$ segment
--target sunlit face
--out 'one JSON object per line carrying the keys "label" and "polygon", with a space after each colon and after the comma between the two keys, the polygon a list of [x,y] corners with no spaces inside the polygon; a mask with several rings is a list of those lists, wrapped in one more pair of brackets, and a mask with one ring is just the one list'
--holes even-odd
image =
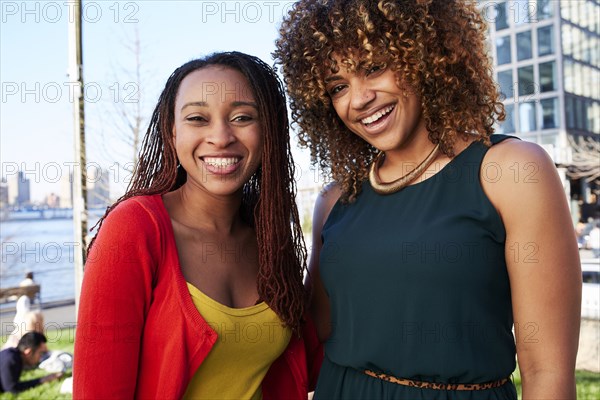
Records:
{"label": "sunlit face", "polygon": [[26,365],[31,366],[37,366],[40,362],[41,358],[44,354],[48,352],[48,349],[46,343],[41,343],[39,347],[34,350],[31,348],[25,349],[24,354],[24,361]]}
{"label": "sunlit face", "polygon": [[256,171],[262,160],[263,138],[257,105],[252,91],[246,78],[236,70],[221,66],[209,66],[191,73],[181,82],[175,105],[175,119],[173,133],[177,155],[182,166],[188,174],[186,185],[191,185],[217,195],[226,195],[237,193]]}
{"label": "sunlit face", "polygon": [[420,98],[412,90],[400,88],[397,82],[395,73],[391,70],[378,66],[374,66],[367,70],[359,68],[354,72],[348,72],[342,65],[337,73],[329,73],[325,79],[326,90],[330,97],[336,113],[346,126],[354,133],[376,148],[385,152],[397,150],[408,144],[416,134],[426,133],[423,120]]}

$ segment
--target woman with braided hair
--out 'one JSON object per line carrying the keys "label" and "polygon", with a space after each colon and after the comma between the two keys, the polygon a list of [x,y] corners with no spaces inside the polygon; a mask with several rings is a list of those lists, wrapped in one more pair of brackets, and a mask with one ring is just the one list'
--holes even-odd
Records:
{"label": "woman with braided hair", "polygon": [[88,253],[78,316],[74,366],[74,398],[187,398],[306,399],[310,384],[308,368],[319,365],[318,342],[304,316],[306,297],[302,281],[306,258],[296,205],[285,96],[280,81],[270,67],[256,57],[237,52],[217,53],[182,65],[169,78],[157,104],[143,142],[140,158],[127,192],[105,213]]}
{"label": "woman with braided hair", "polygon": [[301,142],[310,148],[314,161],[335,181],[324,189],[315,205],[309,281],[312,289],[311,313],[326,351],[314,399],[516,399],[516,391],[510,377],[519,362],[524,398],[575,398],[574,368],[580,321],[581,274],[576,241],[564,192],[553,162],[538,145],[494,133],[495,123],[505,118],[484,41],[486,27],[474,0],[297,0],[282,24],[275,54],[289,92],[293,122],[297,125]]}

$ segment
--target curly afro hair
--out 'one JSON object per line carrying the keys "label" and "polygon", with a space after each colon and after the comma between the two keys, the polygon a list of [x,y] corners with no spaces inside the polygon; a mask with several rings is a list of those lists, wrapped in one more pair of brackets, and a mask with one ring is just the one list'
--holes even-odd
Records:
{"label": "curly afro hair", "polygon": [[400,80],[420,97],[425,122],[431,142],[441,142],[441,149],[449,158],[454,156],[453,145],[459,137],[463,139],[474,138],[488,144],[495,122],[504,120],[504,108],[494,79],[485,41],[486,25],[474,1],[449,0],[302,0],[295,3],[282,23],[273,57],[281,67],[289,96],[293,123],[297,129],[301,145],[310,148],[313,163],[342,187],[342,201],[353,201],[360,191],[361,184],[368,177],[368,170],[377,150],[349,130],[338,117],[325,88],[324,79],[329,73],[336,73],[341,67],[351,71],[381,65],[392,69]]}

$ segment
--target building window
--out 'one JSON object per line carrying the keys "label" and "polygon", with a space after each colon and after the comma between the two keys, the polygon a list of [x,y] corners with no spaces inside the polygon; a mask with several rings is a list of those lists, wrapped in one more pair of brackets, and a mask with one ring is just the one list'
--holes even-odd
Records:
{"label": "building window", "polygon": [[576,128],[575,119],[575,98],[570,96],[566,96],[565,99],[565,109],[566,121],[567,129],[574,129]]}
{"label": "building window", "polygon": [[593,74],[598,71],[586,65],[581,64],[582,70],[581,77],[583,85],[582,86],[582,92],[581,94],[585,97],[592,97],[593,90],[592,85],[593,80],[594,81]]}
{"label": "building window", "polygon": [[590,37],[591,57],[591,59],[590,64],[596,66],[600,63],[600,38],[594,37]]}
{"label": "building window", "polygon": [[553,149],[559,145],[558,138],[558,134],[556,133],[545,132],[541,137],[541,142],[540,144],[547,148],[548,147],[552,148]]}
{"label": "building window", "polygon": [[583,90],[584,83],[582,79],[583,79],[583,66],[581,63],[575,62],[574,65],[574,94],[579,95],[579,96],[583,95],[584,89]]}
{"label": "building window", "polygon": [[544,27],[538,29],[538,55],[542,56],[555,53],[554,37],[553,34],[553,26],[552,25]]}
{"label": "building window", "polygon": [[585,114],[585,130],[591,133],[596,132],[596,126],[597,122],[596,113],[596,107],[597,103],[592,100],[588,100],[584,102]]}
{"label": "building window", "polygon": [[497,61],[498,65],[506,64],[511,62],[511,45],[510,36],[504,36],[496,39]]}
{"label": "building window", "polygon": [[581,7],[582,2],[580,1],[566,1],[571,4],[570,17],[570,21],[574,23],[576,25],[581,25],[581,14],[584,10]]}
{"label": "building window", "polygon": [[571,46],[571,54],[574,59],[578,60],[582,60],[582,51],[583,47],[584,35],[582,31],[578,28],[572,27],[571,30],[572,39]]}
{"label": "building window", "polygon": [[564,90],[570,93],[574,93],[575,88],[574,67],[574,63],[570,60],[565,59],[563,62]]}
{"label": "building window", "polygon": [[591,69],[591,73],[590,86],[592,92],[590,97],[596,99],[600,99],[600,70],[598,69]]}
{"label": "building window", "polygon": [[586,113],[584,100],[579,98],[575,98],[575,125],[576,129],[583,130],[585,129]]}
{"label": "building window", "polygon": [[591,114],[592,130],[591,128],[592,133],[600,134],[600,102],[594,101],[592,104]]}
{"label": "building window", "polygon": [[569,2],[560,2],[560,14],[563,19],[570,21],[571,19],[571,8]]}
{"label": "building window", "polygon": [[555,1],[556,0],[537,0],[537,8],[536,6],[537,14],[537,18],[540,20],[550,18],[554,15],[553,5]]}
{"label": "building window", "polygon": [[511,99],[514,95],[514,88],[513,73],[512,69],[510,70],[502,71],[498,72],[498,82],[500,87],[500,91],[502,95],[503,95],[505,99]]}
{"label": "building window", "polygon": [[562,51],[563,55],[572,55],[573,53],[573,28],[569,25],[564,24],[566,25],[561,28],[562,34]]}
{"label": "building window", "polygon": [[598,47],[600,46],[599,39],[595,38],[588,34],[582,34],[583,37],[581,49],[581,60],[588,63],[592,63],[594,58],[593,53],[598,51]]}
{"label": "building window", "polygon": [[516,35],[517,53],[517,60],[519,61],[532,58],[532,42],[531,31],[524,31],[526,32],[521,32]]}
{"label": "building window", "polygon": [[578,99],[579,104],[580,102],[580,107],[581,107],[579,111],[580,112],[579,116],[581,128],[586,131],[589,130],[588,106],[591,105],[591,101],[587,101],[584,99]]}
{"label": "building window", "polygon": [[536,113],[535,102],[531,101],[532,102],[524,102],[519,104],[519,131],[522,133],[536,131]]}
{"label": "building window", "polygon": [[595,29],[596,22],[598,18],[598,5],[593,2],[594,1],[588,0],[584,3],[580,4],[581,20],[581,26],[593,32]]}
{"label": "building window", "polygon": [[558,98],[551,98],[549,99],[544,99],[540,101],[541,106],[542,110],[542,129],[549,129],[558,128],[560,123],[559,117]]}
{"label": "building window", "polygon": [[536,12],[536,5],[532,3],[528,0],[514,0],[512,5],[508,8],[514,16],[514,24],[516,25],[527,24],[532,22],[536,22],[537,17]]}
{"label": "building window", "polygon": [[540,92],[545,92],[557,90],[556,73],[556,65],[554,61],[539,64],[539,72]]}
{"label": "building window", "polygon": [[532,65],[529,66],[518,68],[518,90],[519,96],[534,94],[535,93],[534,70]]}
{"label": "building window", "polygon": [[507,6],[506,2],[503,2],[496,4],[496,8],[495,27],[496,31],[499,31],[508,28],[507,7]]}
{"label": "building window", "polygon": [[515,133],[514,114],[514,104],[505,105],[505,111],[506,117],[504,121],[500,123],[500,124],[496,133],[505,134]]}
{"label": "building window", "polygon": [[593,24],[590,28],[591,31],[597,34],[600,34],[600,4],[595,4],[597,5],[592,5],[592,10],[591,12],[593,13],[594,17],[592,18]]}

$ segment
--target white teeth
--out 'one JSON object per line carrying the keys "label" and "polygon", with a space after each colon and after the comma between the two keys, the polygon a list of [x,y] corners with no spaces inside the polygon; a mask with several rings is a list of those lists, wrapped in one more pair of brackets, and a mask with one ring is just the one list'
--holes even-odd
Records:
{"label": "white teeth", "polygon": [[377,112],[371,116],[368,117],[361,120],[362,124],[370,124],[376,121],[393,110],[394,106],[389,106],[384,109]]}
{"label": "white teeth", "polygon": [[218,157],[206,157],[202,160],[207,164],[214,167],[221,168],[227,167],[235,164],[239,162],[239,158],[233,157],[224,158]]}

